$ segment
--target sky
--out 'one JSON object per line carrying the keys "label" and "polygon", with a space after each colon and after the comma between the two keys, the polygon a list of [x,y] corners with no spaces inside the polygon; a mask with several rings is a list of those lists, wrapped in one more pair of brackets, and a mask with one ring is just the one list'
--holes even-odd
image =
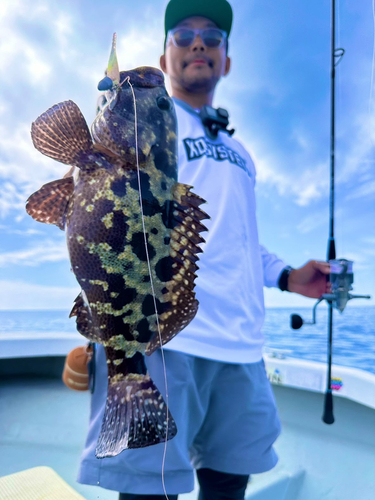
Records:
{"label": "sky", "polygon": [[[163,18],[166,0],[105,0],[61,0],[2,0],[0,4],[0,198],[0,309],[70,309],[79,289],[70,269],[64,234],[56,227],[35,222],[25,212],[25,200],[44,183],[60,178],[67,170],[65,166],[42,155],[34,149],[30,136],[31,122],[55,103],[70,99],[79,106],[89,125],[93,121],[98,93],[96,87],[107,65],[113,31],[118,33],[118,57],[121,70],[144,65],[158,66],[163,47]],[[313,2],[262,0],[232,0],[234,20],[229,49],[232,60],[232,71],[218,86],[213,105],[227,108],[236,136],[254,156],[257,170],[257,214],[261,243],[293,267],[300,267],[310,259],[325,260],[328,235],[328,216],[330,124],[330,1]],[[335,232],[338,257],[353,260],[355,274],[354,293],[373,295],[371,301],[352,301],[351,305],[375,306],[375,156],[374,21],[373,0],[337,0],[337,46],[345,48],[345,56],[337,67],[336,162],[336,183]],[[273,289],[264,291],[267,307],[313,306],[313,300]]]}

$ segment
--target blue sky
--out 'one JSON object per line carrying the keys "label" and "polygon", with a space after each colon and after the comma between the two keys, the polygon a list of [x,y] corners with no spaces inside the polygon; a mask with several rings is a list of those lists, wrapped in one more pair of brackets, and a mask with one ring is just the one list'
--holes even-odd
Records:
{"label": "blue sky", "polygon": [[[113,31],[118,33],[118,57],[121,70],[142,65],[157,66],[163,43],[163,13],[167,2],[163,0],[115,1],[79,0],[59,2],[48,0],[2,0],[0,8],[0,86],[2,98],[0,104],[0,309],[51,308],[69,309],[78,290],[74,277],[71,273],[63,233],[56,227],[37,223],[26,214],[24,207],[26,198],[44,183],[62,177],[66,167],[43,156],[33,148],[30,137],[31,122],[53,104],[68,99],[76,101],[90,125],[94,116],[97,93],[96,86],[107,64]],[[257,168],[257,194],[259,230],[262,243],[294,267],[298,267],[311,258],[325,259],[328,228],[330,71],[330,2],[303,2],[296,0],[285,2],[232,0],[234,23],[230,43],[232,70],[218,88],[214,104],[228,109],[238,137],[254,155]],[[347,50],[337,73],[337,151],[336,238],[338,256],[355,260],[355,293],[370,293],[375,297],[375,157],[375,95],[370,103],[374,38],[373,0],[339,0],[338,5],[338,44]],[[267,306],[311,305],[314,301],[273,290],[266,290]],[[375,298],[367,302],[359,301],[355,305],[375,305]]]}

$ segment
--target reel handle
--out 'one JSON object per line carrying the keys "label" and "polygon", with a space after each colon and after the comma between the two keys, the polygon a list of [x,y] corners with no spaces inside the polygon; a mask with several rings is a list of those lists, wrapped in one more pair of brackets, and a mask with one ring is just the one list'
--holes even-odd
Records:
{"label": "reel handle", "polygon": [[295,330],[299,329],[303,326],[304,322],[304,321],[300,315],[296,314],[291,314],[290,319],[290,327]]}
{"label": "reel handle", "polygon": [[323,295],[316,303],[313,309],[313,317],[312,321],[305,321],[300,315],[296,314],[292,314],[290,317],[290,324],[291,328],[295,330],[300,329],[304,324],[311,325],[317,324],[316,323],[316,309],[319,304],[323,299]]}

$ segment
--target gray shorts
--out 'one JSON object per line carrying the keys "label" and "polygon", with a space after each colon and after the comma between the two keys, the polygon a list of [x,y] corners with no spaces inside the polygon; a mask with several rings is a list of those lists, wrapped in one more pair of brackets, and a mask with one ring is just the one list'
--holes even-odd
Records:
{"label": "gray shorts", "polygon": [[[168,494],[188,493],[194,489],[194,469],[209,468],[226,473],[245,474],[261,473],[273,468],[277,462],[277,456],[272,446],[280,432],[280,424],[271,387],[266,375],[263,361],[250,364],[230,364],[196,357],[164,349],[167,375],[170,411],[176,422],[178,430],[176,437],[167,442],[165,469],[165,483]],[[82,455],[78,478],[78,482],[121,492],[140,494],[163,494],[161,475],[164,443],[145,448],[128,450],[113,458],[99,459],[95,458],[95,449],[104,412],[107,388],[107,368],[103,346],[97,346],[95,391],[92,397],[90,423],[86,445]],[[146,360],[150,375],[165,398],[165,383],[160,349]]]}

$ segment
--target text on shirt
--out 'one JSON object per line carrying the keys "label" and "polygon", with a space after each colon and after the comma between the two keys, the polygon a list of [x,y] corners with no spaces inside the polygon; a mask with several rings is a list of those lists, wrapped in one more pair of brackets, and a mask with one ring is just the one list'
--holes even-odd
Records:
{"label": "text on shirt", "polygon": [[204,156],[211,158],[217,161],[223,161],[228,160],[229,162],[238,166],[242,169],[250,176],[250,173],[247,168],[246,161],[235,151],[222,144],[214,144],[207,141],[205,137],[200,137],[195,139],[187,138],[183,140],[188,160],[190,161],[198,159]]}

